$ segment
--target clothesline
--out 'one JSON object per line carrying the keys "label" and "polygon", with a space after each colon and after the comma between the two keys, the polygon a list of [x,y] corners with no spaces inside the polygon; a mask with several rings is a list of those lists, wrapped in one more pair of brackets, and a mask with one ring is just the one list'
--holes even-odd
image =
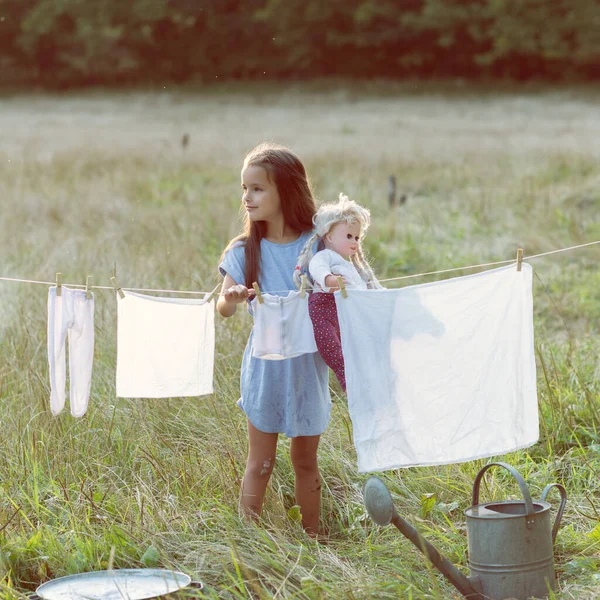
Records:
{"label": "clothesline", "polygon": [[[445,273],[499,265],[505,264],[516,263],[515,259],[458,267],[430,272],[420,273],[379,280],[382,283]],[[122,287],[124,291],[143,292],[166,293],[171,293],[195,295],[206,295],[211,293],[211,291],[194,291]],[[523,256],[523,260],[528,260],[590,246],[600,244],[600,240],[596,241],[528,256]],[[0,281],[23,283],[38,284],[52,286],[56,285],[56,282],[52,282],[24,279],[4,277],[0,277]],[[62,283],[65,287],[86,289],[86,285],[78,284]],[[89,289],[103,289],[114,290],[114,286],[104,286],[92,285]],[[263,293],[282,293],[291,290],[274,290],[272,291],[263,291]]]}
{"label": "clothesline", "polygon": [[[151,292],[173,293],[206,295],[211,292],[199,291],[167,290],[163,289],[137,288],[130,288],[126,287],[121,289],[128,291]],[[52,282],[32,280],[12,278],[0,277],[0,280],[5,281],[25,283],[38,284],[53,286],[56,285],[56,282]],[[62,285],[68,287],[86,289],[86,284],[80,284],[62,283]],[[114,286],[105,286],[91,285],[89,289],[103,289],[114,290]]]}
{"label": "clothesline", "polygon": [[[385,282],[394,281],[411,278],[462,270],[505,264],[513,263],[517,262],[513,259],[510,260],[500,261],[475,265],[464,267],[460,267],[437,271],[410,275],[380,280],[380,282]],[[529,260],[574,249],[600,244],[600,240],[592,242],[547,252],[529,256],[523,256],[523,260]]]}

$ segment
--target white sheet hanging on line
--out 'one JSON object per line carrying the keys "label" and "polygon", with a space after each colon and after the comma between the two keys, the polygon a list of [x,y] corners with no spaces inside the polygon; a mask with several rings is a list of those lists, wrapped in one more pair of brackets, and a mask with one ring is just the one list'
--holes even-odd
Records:
{"label": "white sheet hanging on line", "polygon": [[315,340],[313,327],[308,310],[308,292],[302,299],[300,291],[290,291],[286,296],[280,296],[262,293],[263,303],[259,303],[257,298],[252,299],[252,304],[254,319],[254,329],[252,353],[254,357],[269,360],[281,360],[298,356],[302,354],[318,352]]}
{"label": "white sheet hanging on line", "polygon": [[539,437],[533,327],[532,268],[524,262],[520,273],[514,265],[468,276],[395,290],[348,290],[347,300],[335,293],[346,368],[348,402],[358,457],[359,472],[379,471],[401,467],[455,463],[507,453],[534,444]]}
{"label": "white sheet hanging on line", "polygon": [[118,300],[116,396],[120,397],[159,398],[202,395],[212,393],[215,345],[214,314],[214,302],[193,299],[161,298],[124,291],[125,298]]}

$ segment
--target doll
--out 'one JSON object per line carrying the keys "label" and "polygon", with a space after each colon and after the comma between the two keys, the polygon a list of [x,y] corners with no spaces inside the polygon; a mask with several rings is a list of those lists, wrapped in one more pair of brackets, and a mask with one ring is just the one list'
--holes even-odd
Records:
{"label": "doll", "polygon": [[[351,289],[378,289],[382,288],[364,257],[360,243],[370,223],[370,212],[340,193],[338,203],[321,205],[313,218],[314,234],[307,242],[299,257],[294,276],[295,283],[299,288],[302,271],[308,267],[308,272],[313,283],[313,290],[309,297],[309,313],[312,323],[317,347],[326,364],[333,370],[343,390],[346,391],[345,375],[339,325],[333,292],[339,288],[336,276],[341,276],[345,286]],[[318,240],[317,252],[313,255],[313,245]]]}

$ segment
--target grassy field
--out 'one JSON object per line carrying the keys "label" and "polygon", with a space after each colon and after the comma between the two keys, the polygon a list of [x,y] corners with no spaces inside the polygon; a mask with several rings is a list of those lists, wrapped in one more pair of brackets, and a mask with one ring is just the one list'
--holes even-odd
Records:
{"label": "grassy field", "polygon": [[[520,246],[529,255],[600,239],[600,107],[598,90],[498,92],[388,85],[331,87],[216,87],[202,93],[164,89],[156,93],[4,96],[0,103],[0,276],[52,281],[59,270],[64,282],[108,284],[115,263],[123,287],[211,290],[219,280],[216,268],[222,248],[238,230],[239,171],[244,152],[265,138],[289,145],[305,160],[319,200],[333,200],[341,190],[371,208],[374,222],[365,244],[380,279],[512,258]],[[282,438],[260,528],[240,520],[236,506],[246,453],[245,418],[237,406],[239,365],[251,322],[242,311],[230,320],[217,319],[216,393],[208,397],[160,400],[115,399],[116,302],[110,290],[96,290],[96,343],[91,403],[84,419],[50,415],[46,346],[46,286],[0,282],[0,597],[21,598],[49,578],[107,567],[112,547],[115,567],[157,566],[179,569],[206,583],[205,591],[186,595],[209,598],[454,598],[459,596],[396,530],[377,528],[365,514],[351,431],[345,398],[332,378],[333,412],[319,452],[323,481],[322,525],[326,543],[317,543],[303,535],[293,509],[293,474],[286,440]],[[502,457],[520,470],[537,498],[546,482],[564,483],[570,497],[555,549],[558,599],[600,598],[600,398],[599,365],[600,245],[533,260],[541,439],[533,448]],[[399,510],[466,573],[466,534],[463,510],[469,507],[473,478],[486,460],[459,465],[401,470],[383,474]],[[518,496],[518,487],[499,470],[488,474],[482,493],[487,500]],[[408,201],[391,212],[387,204],[387,178],[393,173]],[[186,132],[191,138],[186,150],[179,143]]]}

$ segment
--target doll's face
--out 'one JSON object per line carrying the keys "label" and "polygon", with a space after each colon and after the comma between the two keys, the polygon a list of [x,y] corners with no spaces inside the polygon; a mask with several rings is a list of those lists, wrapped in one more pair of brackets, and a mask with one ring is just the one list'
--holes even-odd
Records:
{"label": "doll's face", "polygon": [[325,247],[336,252],[347,259],[356,254],[360,243],[361,235],[361,229],[360,224],[356,222],[349,224],[345,222],[341,222],[334,225],[326,235],[324,239],[324,243]]}

